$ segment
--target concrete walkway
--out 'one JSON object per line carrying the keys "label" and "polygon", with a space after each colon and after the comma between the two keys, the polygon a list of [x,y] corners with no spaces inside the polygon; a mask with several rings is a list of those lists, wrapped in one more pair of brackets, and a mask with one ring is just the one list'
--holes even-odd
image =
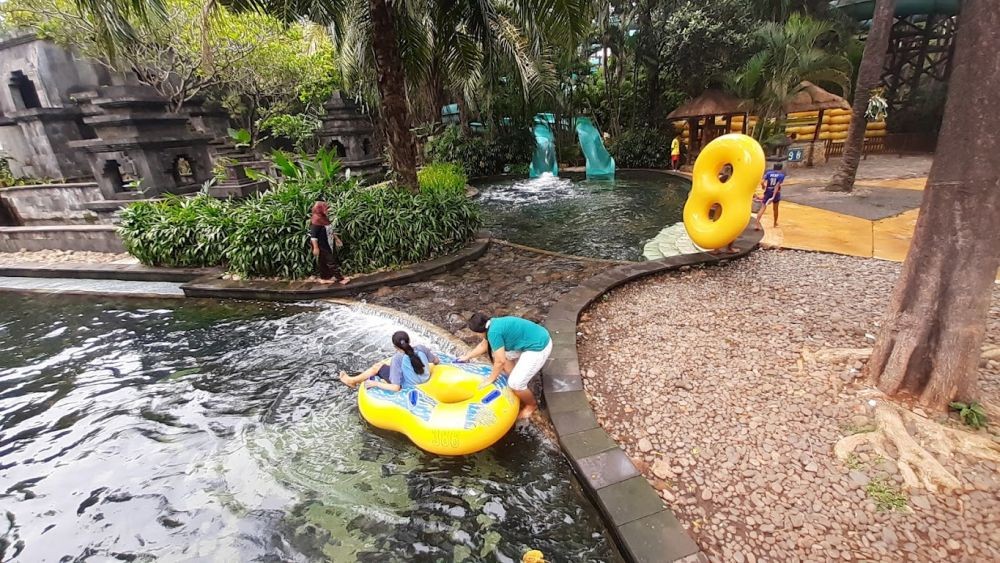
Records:
{"label": "concrete walkway", "polygon": [[0,292],[56,294],[117,296],[163,298],[183,298],[184,294],[180,287],[181,283],[82,279],[13,277],[0,277]]}
{"label": "concrete walkway", "polygon": [[854,192],[850,194],[824,192],[823,188],[836,169],[836,160],[826,166],[809,169],[793,169],[789,171],[779,211],[779,227],[773,227],[773,211],[769,208],[762,221],[765,232],[762,244],[771,247],[817,251],[902,262],[906,256],[919,211],[920,201],[932,160],[931,155],[899,157],[888,155],[871,157],[860,166]]}

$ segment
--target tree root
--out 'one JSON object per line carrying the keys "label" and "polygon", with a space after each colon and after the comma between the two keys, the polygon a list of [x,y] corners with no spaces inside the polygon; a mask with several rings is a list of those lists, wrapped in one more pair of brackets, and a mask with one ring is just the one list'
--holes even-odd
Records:
{"label": "tree root", "polygon": [[[867,360],[871,355],[874,348],[823,348],[819,349],[815,352],[811,352],[804,348],[801,352],[802,358],[807,365],[814,365],[818,363],[839,363],[856,360]],[[984,362],[991,360],[1000,360],[1000,346],[984,345],[981,350],[980,360]]]}
{"label": "tree root", "polygon": [[[834,447],[834,453],[840,460],[846,460],[861,444],[867,444],[879,455],[888,459],[894,459],[907,487],[914,488],[923,487],[932,491],[943,491],[959,489],[963,486],[958,478],[950,472],[932,455],[931,450],[948,458],[957,453],[1000,463],[1000,445],[987,435],[949,428],[905,409],[897,407],[883,398],[874,400],[875,430],[843,437]],[[907,431],[906,422],[916,429],[914,436]],[[895,449],[895,456],[889,449]],[[921,439],[922,445],[915,438]]]}

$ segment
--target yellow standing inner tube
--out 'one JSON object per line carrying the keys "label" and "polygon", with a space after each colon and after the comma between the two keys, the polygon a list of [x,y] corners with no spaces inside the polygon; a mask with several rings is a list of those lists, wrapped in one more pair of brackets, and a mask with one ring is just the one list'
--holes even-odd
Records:
{"label": "yellow standing inner tube", "polygon": [[428,381],[416,387],[395,392],[359,385],[358,402],[360,412],[369,423],[379,428],[403,433],[415,444],[426,451],[441,455],[466,455],[485,449],[503,437],[515,422],[519,411],[519,400],[507,386],[506,378],[501,375],[493,385],[479,388],[491,369],[481,364],[463,364],[461,368],[452,364],[440,364],[433,367]]}
{"label": "yellow standing inner tube", "polygon": [[[691,189],[683,211],[684,227],[694,243],[702,248],[715,249],[724,247],[736,240],[749,223],[752,207],[752,198],[765,170],[765,155],[759,143],[750,137],[742,134],[727,134],[713,140],[702,150],[694,164]],[[719,175],[727,163],[734,168],[731,177],[724,183],[719,180]],[[712,209],[717,203],[719,209],[713,216]]]}

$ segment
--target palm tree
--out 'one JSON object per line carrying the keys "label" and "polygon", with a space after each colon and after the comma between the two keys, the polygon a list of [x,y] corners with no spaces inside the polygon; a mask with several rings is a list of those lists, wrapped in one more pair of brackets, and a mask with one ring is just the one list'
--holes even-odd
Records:
{"label": "palm tree", "polygon": [[871,29],[866,39],[852,106],[852,116],[844,145],[841,163],[831,182],[826,189],[830,191],[851,192],[853,188],[863,148],[866,125],[865,115],[871,94],[871,90],[877,86],[881,80],[883,68],[894,18],[895,0],[877,0],[873,15]]}
{"label": "palm tree", "polygon": [[[828,51],[824,46],[835,31],[829,23],[795,13],[784,23],[766,23],[759,32],[760,50],[738,71],[726,76],[727,88],[741,97],[755,101],[755,111],[764,124],[773,123],[778,131],[783,130],[784,104],[801,90],[805,81],[827,87],[839,88],[844,94],[850,90],[851,65],[849,60],[841,54]],[[758,129],[758,137],[763,138],[768,128],[763,126]]]}
{"label": "palm tree", "polygon": [[[554,91],[555,82],[552,61],[554,45],[572,43],[588,20],[585,4],[576,0],[562,4],[558,10],[548,12],[549,16],[572,12],[573,18],[548,17],[540,18],[530,10],[519,10],[517,3],[471,0],[460,2],[437,0],[418,1],[411,4],[413,10],[397,19],[397,29],[403,46],[403,64],[406,75],[411,107],[424,106],[429,121],[437,121],[441,107],[454,95],[462,105],[482,97],[495,77],[506,77],[520,84],[523,97]],[[372,39],[371,30],[362,5],[354,4],[345,20],[349,22],[337,35],[343,75],[351,88],[365,95],[371,95],[376,78],[372,57]]]}

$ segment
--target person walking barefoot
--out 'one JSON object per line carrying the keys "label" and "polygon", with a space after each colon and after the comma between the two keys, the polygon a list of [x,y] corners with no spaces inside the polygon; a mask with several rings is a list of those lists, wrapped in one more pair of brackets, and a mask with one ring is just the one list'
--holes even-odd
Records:
{"label": "person walking barefoot", "polygon": [[[336,248],[342,243],[338,235],[329,230],[331,223],[328,216],[329,208],[328,203],[318,200],[313,206],[310,223],[310,239],[312,247],[312,253],[316,257],[320,283],[329,284],[337,282],[344,284],[349,283],[350,278],[342,276],[340,269],[339,257]],[[331,244],[331,238],[335,241]]]}
{"label": "person walking barefoot", "polygon": [[466,362],[485,353],[490,355],[493,362],[493,367],[490,375],[481,387],[493,384],[502,371],[509,374],[508,385],[521,401],[522,407],[518,419],[528,419],[537,409],[537,402],[532,392],[528,387],[529,382],[540,370],[551,353],[552,347],[551,337],[544,327],[522,318],[509,316],[491,318],[481,313],[474,313],[468,321],[468,326],[473,332],[483,335],[483,340],[469,353],[459,358],[458,362]]}
{"label": "person walking barefoot", "polygon": [[778,227],[778,214],[782,185],[786,177],[785,173],[782,170],[783,166],[780,162],[774,164],[773,170],[766,171],[761,182],[765,190],[760,209],[756,217],[756,225],[755,230],[762,230],[761,219],[770,203],[773,207],[773,227]]}

